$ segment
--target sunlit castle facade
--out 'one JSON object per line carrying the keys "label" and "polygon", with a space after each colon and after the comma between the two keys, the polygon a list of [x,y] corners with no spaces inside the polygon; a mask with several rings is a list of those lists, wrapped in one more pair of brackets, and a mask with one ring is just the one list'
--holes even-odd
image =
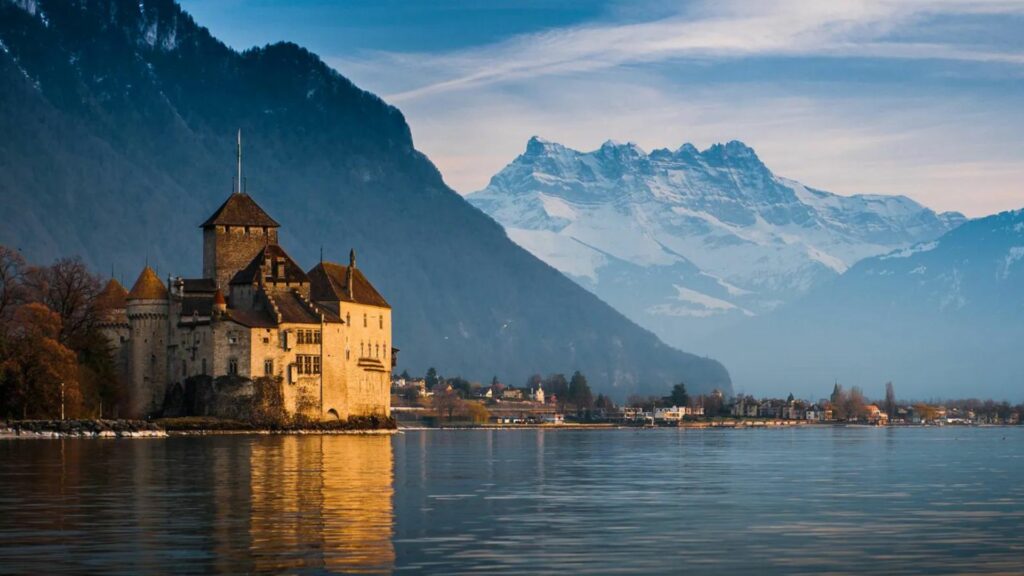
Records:
{"label": "sunlit castle facade", "polygon": [[124,303],[107,313],[104,326],[130,388],[129,416],[140,417],[160,412],[168,392],[177,386],[184,390],[186,380],[195,376],[228,377],[278,383],[285,413],[323,420],[344,420],[351,416],[390,415],[390,375],[394,360],[391,307],[357,267],[355,251],[350,252],[348,266],[322,261],[306,272],[278,245],[278,225],[238,184],[228,198],[201,226],[203,238],[203,278],[192,279],[170,276],[165,283],[146,265],[129,292],[112,280],[103,293],[107,301]]}

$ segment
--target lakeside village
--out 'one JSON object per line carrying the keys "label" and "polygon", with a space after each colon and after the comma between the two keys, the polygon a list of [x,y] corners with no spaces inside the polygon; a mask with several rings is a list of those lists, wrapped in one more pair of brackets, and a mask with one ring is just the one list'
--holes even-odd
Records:
{"label": "lakeside village", "polygon": [[893,383],[887,383],[884,400],[877,402],[869,401],[858,386],[847,390],[836,382],[829,398],[811,402],[793,397],[757,399],[744,394],[728,397],[717,389],[709,394],[690,396],[684,383],[675,384],[666,396],[632,396],[620,406],[603,394],[593,395],[583,374],[576,372],[568,379],[560,373],[544,378],[535,374],[521,387],[505,385],[496,377],[486,386],[458,377],[444,379],[432,368],[423,378],[413,378],[406,372],[392,380],[392,411],[401,426],[558,426],[709,427],[754,427],[814,424],[893,425],[1020,425],[1024,404],[972,399],[937,402],[897,402]]}
{"label": "lakeside village", "polygon": [[758,399],[745,395],[727,397],[720,392],[691,396],[682,382],[667,390],[665,396],[631,397],[621,406],[604,394],[593,394],[584,374],[533,376],[521,387],[502,384],[496,376],[487,387],[459,377],[443,378],[432,368],[421,378],[394,375],[398,351],[392,344],[392,308],[358,267],[352,250],[347,266],[322,260],[306,271],[278,244],[279,225],[242,189],[241,136],[239,132],[237,178],[232,193],[202,225],[202,277],[186,278],[169,274],[165,281],[146,263],[129,291],[113,277],[105,281],[77,258],[62,258],[49,265],[29,265],[17,250],[0,245],[0,418],[3,431],[103,436],[222,430],[373,430],[412,426],[755,426],[822,423],[889,424],[1019,424],[1024,405],[975,400],[898,403],[891,383],[882,402],[870,402],[857,386],[848,391],[836,384],[828,400]]}

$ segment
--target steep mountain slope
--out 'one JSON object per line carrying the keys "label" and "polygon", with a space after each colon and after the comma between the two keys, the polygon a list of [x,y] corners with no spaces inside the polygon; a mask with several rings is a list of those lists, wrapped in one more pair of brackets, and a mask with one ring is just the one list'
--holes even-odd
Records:
{"label": "steep mountain slope", "polygon": [[869,394],[881,395],[885,381],[893,381],[900,396],[921,399],[971,395],[1019,400],[1024,398],[1024,355],[1020,354],[1024,335],[1024,210],[972,220],[936,240],[859,262],[839,278],[816,289],[801,300],[714,339],[709,345],[730,367],[739,388],[790,391],[825,396],[835,378],[849,385],[862,385]]}
{"label": "steep mountain slope", "polygon": [[200,224],[224,199],[232,187],[235,129],[244,130],[247,190],[282,224],[281,241],[304,266],[312,265],[323,245],[325,258],[339,260],[355,246],[361,266],[395,308],[395,342],[402,349],[400,367],[420,372],[433,364],[444,373],[483,379],[496,374],[516,384],[533,372],[584,370],[596,387],[623,396],[632,391],[662,392],[674,381],[685,378],[695,389],[729,388],[729,375],[719,363],[673,350],[508,240],[501,228],[445,186],[435,167],[414,148],[402,113],[344,79],[303,48],[281,43],[238,53],[221,44],[170,0],[0,0],[0,135],[0,243],[18,246],[33,261],[78,253],[100,270],[115,265],[119,275],[131,278],[148,258],[163,273],[199,276],[201,263]]}
{"label": "steep mountain slope", "polygon": [[533,137],[522,155],[493,177],[488,187],[467,199],[503,224],[512,239],[583,285],[633,319],[675,344],[699,346],[708,332],[736,320],[765,313],[841,273],[858,260],[941,235],[964,220],[960,214],[937,214],[902,196],[836,196],[774,175],[748,146],[738,142],[713,146],[702,152],[688,144],[674,151],[656,150],[649,155],[633,144],[606,143],[596,151],[583,153]]}

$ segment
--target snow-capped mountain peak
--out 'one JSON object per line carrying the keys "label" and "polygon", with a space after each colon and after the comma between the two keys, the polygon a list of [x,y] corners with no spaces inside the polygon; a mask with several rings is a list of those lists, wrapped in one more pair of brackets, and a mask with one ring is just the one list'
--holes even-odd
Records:
{"label": "snow-capped mountain peak", "polygon": [[584,153],[535,136],[528,141],[526,151],[492,178],[487,188],[467,196],[468,200],[503,224],[512,239],[634,318],[676,344],[693,344],[678,333],[694,334],[692,322],[679,322],[681,317],[709,319],[764,313],[848,269],[857,261],[933,239],[965,221],[960,214],[937,214],[906,197],[870,195],[838,196],[775,175],[748,145],[736,140],[699,150],[689,142],[673,150],[659,149],[648,153],[635,144],[607,141],[596,150]]}

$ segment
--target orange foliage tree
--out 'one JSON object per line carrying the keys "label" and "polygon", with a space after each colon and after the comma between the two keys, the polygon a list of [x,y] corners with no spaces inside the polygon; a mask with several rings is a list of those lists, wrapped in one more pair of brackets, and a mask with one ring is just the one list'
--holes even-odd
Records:
{"label": "orange foliage tree", "polygon": [[75,353],[60,342],[61,326],[60,316],[43,304],[32,302],[20,306],[15,310],[3,336],[3,354],[0,358],[0,405],[6,407],[7,415],[25,418],[58,418],[61,414],[61,393],[63,388],[65,415],[69,417],[79,417],[81,410],[81,398],[78,379],[78,365]]}

